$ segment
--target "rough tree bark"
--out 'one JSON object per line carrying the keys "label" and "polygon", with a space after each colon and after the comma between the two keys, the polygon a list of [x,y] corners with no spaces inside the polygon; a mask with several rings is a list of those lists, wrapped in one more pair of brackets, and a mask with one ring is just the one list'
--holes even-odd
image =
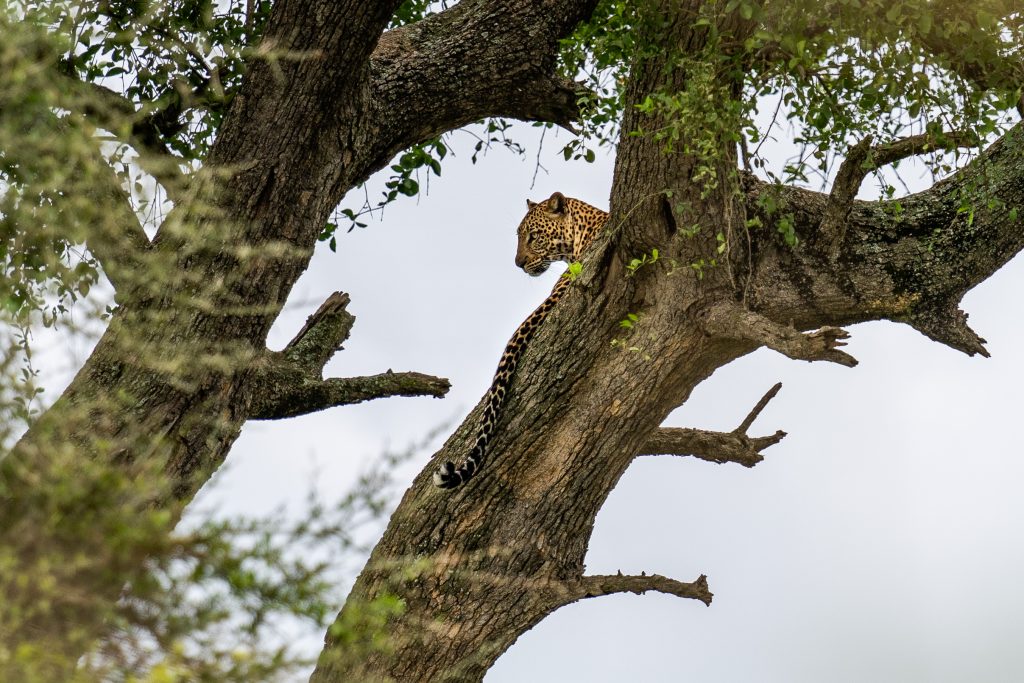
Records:
{"label": "rough tree bark", "polygon": [[[796,359],[854,363],[842,350],[843,324],[882,319],[901,321],[966,354],[986,352],[958,309],[959,298],[1024,247],[1024,232],[1006,207],[1020,207],[1024,198],[1024,129],[1018,126],[968,168],[924,193],[903,199],[899,216],[885,204],[776,187],[736,172],[733,142],[719,139],[718,188],[706,194],[691,178],[698,161],[647,137],[624,136],[619,144],[608,231],[590,252],[583,273],[530,345],[493,441],[488,466],[469,486],[447,494],[430,485],[431,465],[412,483],[349,598],[348,611],[386,592],[400,595],[407,609],[388,624],[392,647],[385,651],[345,647],[328,639],[313,681],[476,681],[521,634],[562,605],[614,592],[656,590],[711,603],[704,576],[687,583],[658,576],[586,576],[583,561],[596,514],[623,472],[638,454],[684,454],[753,466],[784,433],[752,440],[745,434],[760,404],[733,434],[659,429],[660,422],[717,368],[763,345]],[[203,196],[214,197],[217,216],[190,214],[186,201],[170,216],[155,240],[140,247],[137,230],[109,254],[108,271],[143,265],[176,276],[118,290],[120,308],[90,359],[65,393],[0,465],[11,496],[1,502],[0,532],[7,541],[31,535],[31,507],[23,504],[33,486],[44,486],[60,445],[86,458],[115,456],[124,469],[156,462],[168,483],[131,504],[180,509],[219,466],[246,419],[285,417],[376,396],[444,393],[444,380],[410,374],[323,381],[319,373],[350,325],[341,295],[333,295],[283,352],[265,350],[266,333],[310,255],[318,233],[343,194],[408,146],[488,115],[571,124],[576,117],[575,86],[554,75],[557,41],[593,10],[594,0],[511,0],[501,3],[466,0],[418,24],[382,33],[398,2],[291,0],[276,2],[265,38],[207,161]],[[628,89],[625,131],[653,123],[631,106],[656,88],[683,86],[687,70],[664,68],[669,54],[699,60],[709,35],[691,21],[699,4],[664,1],[666,54],[636,64]],[[783,245],[768,214],[760,231],[744,229],[767,192],[776,193],[794,217],[800,246]],[[470,443],[479,410],[473,412],[434,459],[460,460]],[[68,588],[116,595],[124,577],[70,575]],[[35,627],[60,642],[67,620],[100,629],[72,607]],[[729,236],[729,258],[696,279],[687,265],[716,252],[718,232]],[[626,262],[657,247],[663,263],[627,277]],[[631,313],[641,317],[627,345],[610,343],[624,334],[617,323]],[[732,14],[717,29],[738,36],[751,29]],[[70,534],[59,539],[70,555],[92,549]],[[980,199],[972,218],[958,211],[964,193]],[[695,238],[682,229],[701,218],[705,226]],[[722,88],[735,91],[735,74],[720,74]]]}

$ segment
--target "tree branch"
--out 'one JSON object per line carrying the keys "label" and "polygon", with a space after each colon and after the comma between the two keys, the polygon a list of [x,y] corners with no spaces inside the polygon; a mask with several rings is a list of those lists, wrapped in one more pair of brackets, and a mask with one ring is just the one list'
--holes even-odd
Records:
{"label": "tree branch", "polygon": [[952,300],[944,302],[936,302],[929,306],[922,306],[905,316],[904,322],[933,340],[972,356],[978,354],[987,358],[990,354],[984,346],[986,340],[982,338],[967,325],[968,314],[959,309],[957,302]]}
{"label": "tree branch", "polygon": [[583,599],[628,592],[641,595],[648,591],[654,591],[677,596],[683,598],[696,599],[707,605],[711,604],[713,596],[709,589],[706,576],[702,574],[696,581],[688,583],[655,574],[625,575],[606,575],[584,576],[576,582],[566,582],[567,596],[566,605]]}
{"label": "tree branch", "polygon": [[333,292],[308,320],[301,329],[282,351],[285,358],[307,372],[319,374],[336,351],[342,349],[341,345],[348,337],[356,318],[345,309],[350,302],[349,294],[341,292]]}
{"label": "tree branch", "polygon": [[710,334],[765,346],[795,360],[828,361],[851,367],[857,364],[856,359],[838,348],[846,344],[842,340],[849,338],[849,333],[839,328],[826,326],[812,333],[802,333],[793,327],[779,324],[763,315],[747,309],[729,300],[711,308],[704,323],[706,331]]}
{"label": "tree branch", "polygon": [[819,227],[818,240],[831,260],[838,258],[846,230],[846,219],[854,199],[867,175],[878,168],[912,156],[928,153],[937,149],[951,146],[962,147],[977,146],[980,142],[978,136],[971,132],[950,131],[937,136],[928,133],[907,137],[872,147],[872,136],[867,136],[851,148],[840,166],[829,196],[829,201]]}
{"label": "tree branch", "polygon": [[250,419],[279,419],[311,413],[337,406],[352,404],[388,396],[425,396],[443,397],[451,386],[447,379],[414,372],[395,373],[390,370],[381,374],[364,377],[321,379],[323,368],[349,335],[355,319],[346,309],[351,299],[345,292],[334,292],[307,320],[303,327],[281,352],[267,354],[257,366],[251,384],[253,397],[248,413]]}
{"label": "tree branch", "polygon": [[689,456],[715,463],[735,462],[749,468],[761,462],[765,457],[759,452],[779,442],[788,434],[780,429],[770,436],[750,438],[747,434],[749,427],[768,403],[782,387],[781,382],[775,385],[764,395],[738,427],[731,432],[718,432],[686,428],[658,428],[641,451],[639,455],[668,455]]}
{"label": "tree branch", "polygon": [[384,155],[389,155],[415,142],[489,116],[505,116],[522,120],[553,122],[575,133],[574,124],[579,115],[578,100],[585,87],[556,74],[557,43],[593,10],[594,0],[579,0],[549,4],[526,1],[491,3],[465,0],[447,10],[385,34],[374,51],[371,61],[374,111],[386,113],[398,125]]}
{"label": "tree branch", "polygon": [[686,428],[659,428],[652,436],[641,452],[641,456],[664,455],[691,456],[703,460],[720,464],[731,462],[737,463],[749,468],[754,466],[764,459],[760,451],[781,441],[788,434],[780,430],[769,436],[750,438],[744,434],[733,432],[717,432]]}
{"label": "tree branch", "polygon": [[393,396],[431,396],[441,399],[451,387],[448,379],[412,372],[396,373],[390,371],[372,376],[319,380],[285,378],[282,373],[276,376],[277,384],[264,385],[264,390],[250,407],[249,418],[256,420],[283,419],[311,413],[337,406],[354,404],[378,398]]}
{"label": "tree branch", "polygon": [[[930,338],[969,355],[988,356],[982,337],[969,328],[958,304],[967,291],[991,275],[1023,249],[1024,191],[1020,182],[1020,159],[1024,151],[1024,124],[1018,124],[963,169],[923,191],[896,200],[875,202],[853,201],[846,222],[842,263],[822,263],[820,251],[805,248],[775,247],[771,229],[754,235],[758,249],[779,250],[777,261],[762,261],[746,287],[746,306],[774,320],[787,320],[800,330],[885,319],[907,324]],[[794,229],[802,245],[814,241],[829,202],[829,195],[793,187],[778,187],[745,174],[746,210],[772,229],[779,216],[766,214],[760,207],[764,195],[771,196],[792,218]]]}
{"label": "tree branch", "polygon": [[150,248],[150,243],[133,209],[130,197],[123,187],[116,173],[101,153],[98,142],[94,140],[91,163],[93,168],[83,171],[99,177],[95,200],[109,207],[114,217],[110,221],[91,226],[84,238],[87,247],[100,264],[108,280],[124,301],[140,283],[145,271],[141,258]]}

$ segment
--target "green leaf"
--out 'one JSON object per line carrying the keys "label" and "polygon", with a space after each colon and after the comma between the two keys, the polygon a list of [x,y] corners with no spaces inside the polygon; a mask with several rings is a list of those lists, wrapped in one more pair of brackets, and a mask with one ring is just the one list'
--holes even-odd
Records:
{"label": "green leaf", "polygon": [[407,196],[415,196],[419,191],[419,186],[417,181],[411,178],[406,177],[400,181],[397,187],[398,191]]}

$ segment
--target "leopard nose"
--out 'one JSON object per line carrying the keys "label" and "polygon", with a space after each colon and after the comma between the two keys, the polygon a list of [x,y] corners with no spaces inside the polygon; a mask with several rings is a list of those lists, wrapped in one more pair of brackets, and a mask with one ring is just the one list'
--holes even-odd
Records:
{"label": "leopard nose", "polygon": [[515,258],[515,265],[520,268],[523,268],[527,261],[526,257],[518,254]]}

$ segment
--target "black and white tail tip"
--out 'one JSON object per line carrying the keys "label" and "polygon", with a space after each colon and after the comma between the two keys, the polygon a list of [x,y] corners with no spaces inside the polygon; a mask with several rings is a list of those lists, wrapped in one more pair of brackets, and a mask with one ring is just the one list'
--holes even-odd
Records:
{"label": "black and white tail tip", "polygon": [[471,477],[476,468],[473,460],[468,460],[462,467],[458,468],[450,461],[445,462],[433,475],[433,481],[434,485],[442,489],[452,489],[458,487]]}

